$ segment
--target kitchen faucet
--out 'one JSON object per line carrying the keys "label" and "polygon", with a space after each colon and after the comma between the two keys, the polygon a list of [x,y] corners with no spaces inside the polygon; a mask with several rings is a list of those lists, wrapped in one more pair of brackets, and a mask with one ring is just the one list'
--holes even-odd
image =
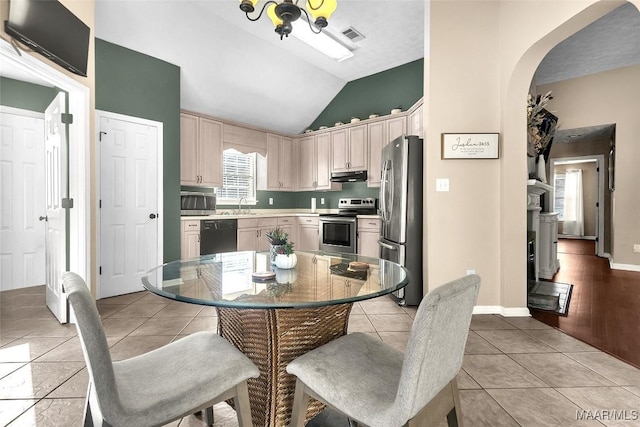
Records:
{"label": "kitchen faucet", "polygon": [[250,207],[248,204],[247,198],[246,197],[242,197],[241,199],[240,197],[238,208],[238,214],[242,214],[242,202],[243,200],[247,203],[249,214],[250,212]]}

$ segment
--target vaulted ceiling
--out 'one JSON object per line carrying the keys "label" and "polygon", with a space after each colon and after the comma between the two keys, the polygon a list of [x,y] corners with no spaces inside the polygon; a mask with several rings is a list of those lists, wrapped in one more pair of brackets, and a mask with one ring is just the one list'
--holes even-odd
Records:
{"label": "vaulted ceiling", "polygon": [[[342,62],[337,62],[312,49],[292,36],[282,41],[274,32],[271,22],[264,17],[256,22],[247,21],[236,0],[96,0],[95,37],[162,59],[181,67],[181,107],[227,119],[285,132],[296,133],[306,129],[347,82],[401,65],[424,56],[425,13],[426,1],[419,0],[338,0],[338,9],[330,20],[327,31],[354,51],[355,56]],[[640,12],[631,4],[627,3],[557,45],[543,60],[535,76],[537,84],[544,84],[640,63]],[[340,33],[351,26],[364,35],[365,39],[358,43],[352,43]],[[0,75],[23,80],[29,78],[15,73],[5,64],[0,64]]]}

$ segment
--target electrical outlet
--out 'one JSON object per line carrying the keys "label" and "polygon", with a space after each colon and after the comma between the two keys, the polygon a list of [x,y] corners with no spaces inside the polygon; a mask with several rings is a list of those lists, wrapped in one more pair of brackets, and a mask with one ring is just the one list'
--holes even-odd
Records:
{"label": "electrical outlet", "polygon": [[476,274],[476,270],[474,269],[468,269],[467,271],[467,275],[471,275]]}
{"label": "electrical outlet", "polygon": [[323,198],[320,199],[320,204],[323,205],[325,204],[325,199]]}
{"label": "electrical outlet", "polygon": [[269,205],[273,205],[273,198],[270,197],[269,200]]}
{"label": "electrical outlet", "polygon": [[633,252],[636,253],[640,253],[640,244],[634,244],[633,248]]}
{"label": "electrical outlet", "polygon": [[447,178],[440,178],[436,180],[436,191],[439,192],[448,192],[449,190],[449,179]]}

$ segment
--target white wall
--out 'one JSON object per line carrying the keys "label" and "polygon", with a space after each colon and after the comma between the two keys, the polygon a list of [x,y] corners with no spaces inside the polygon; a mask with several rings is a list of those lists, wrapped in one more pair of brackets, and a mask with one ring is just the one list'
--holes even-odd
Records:
{"label": "white wall", "polygon": [[[425,184],[427,202],[425,206],[425,227],[428,231],[425,244],[426,291],[474,269],[483,279],[478,305],[507,314],[526,314],[526,308],[526,99],[535,70],[548,51],[565,38],[619,6],[622,2],[573,1],[567,2],[526,1],[437,1],[430,5],[430,58],[425,63],[425,127],[426,131]],[[499,160],[440,160],[440,134],[447,132],[491,132],[500,131],[501,151]],[[435,178],[449,178],[451,191],[447,193],[435,192]]]}

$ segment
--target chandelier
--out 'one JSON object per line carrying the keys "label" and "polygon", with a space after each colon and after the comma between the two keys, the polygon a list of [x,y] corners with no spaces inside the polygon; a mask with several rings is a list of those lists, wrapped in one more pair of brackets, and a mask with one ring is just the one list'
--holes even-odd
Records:
{"label": "chandelier", "polygon": [[244,12],[250,21],[257,21],[263,14],[266,8],[267,14],[272,21],[275,27],[275,32],[279,34],[281,40],[292,32],[292,23],[298,19],[304,13],[307,21],[312,32],[318,34],[328,25],[328,19],[335,10],[337,6],[337,0],[306,0],[306,10],[298,5],[299,0],[284,0],[280,3],[270,0],[263,5],[262,9],[257,17],[253,18],[248,14],[254,12],[255,7],[259,0],[240,0],[240,9]]}

